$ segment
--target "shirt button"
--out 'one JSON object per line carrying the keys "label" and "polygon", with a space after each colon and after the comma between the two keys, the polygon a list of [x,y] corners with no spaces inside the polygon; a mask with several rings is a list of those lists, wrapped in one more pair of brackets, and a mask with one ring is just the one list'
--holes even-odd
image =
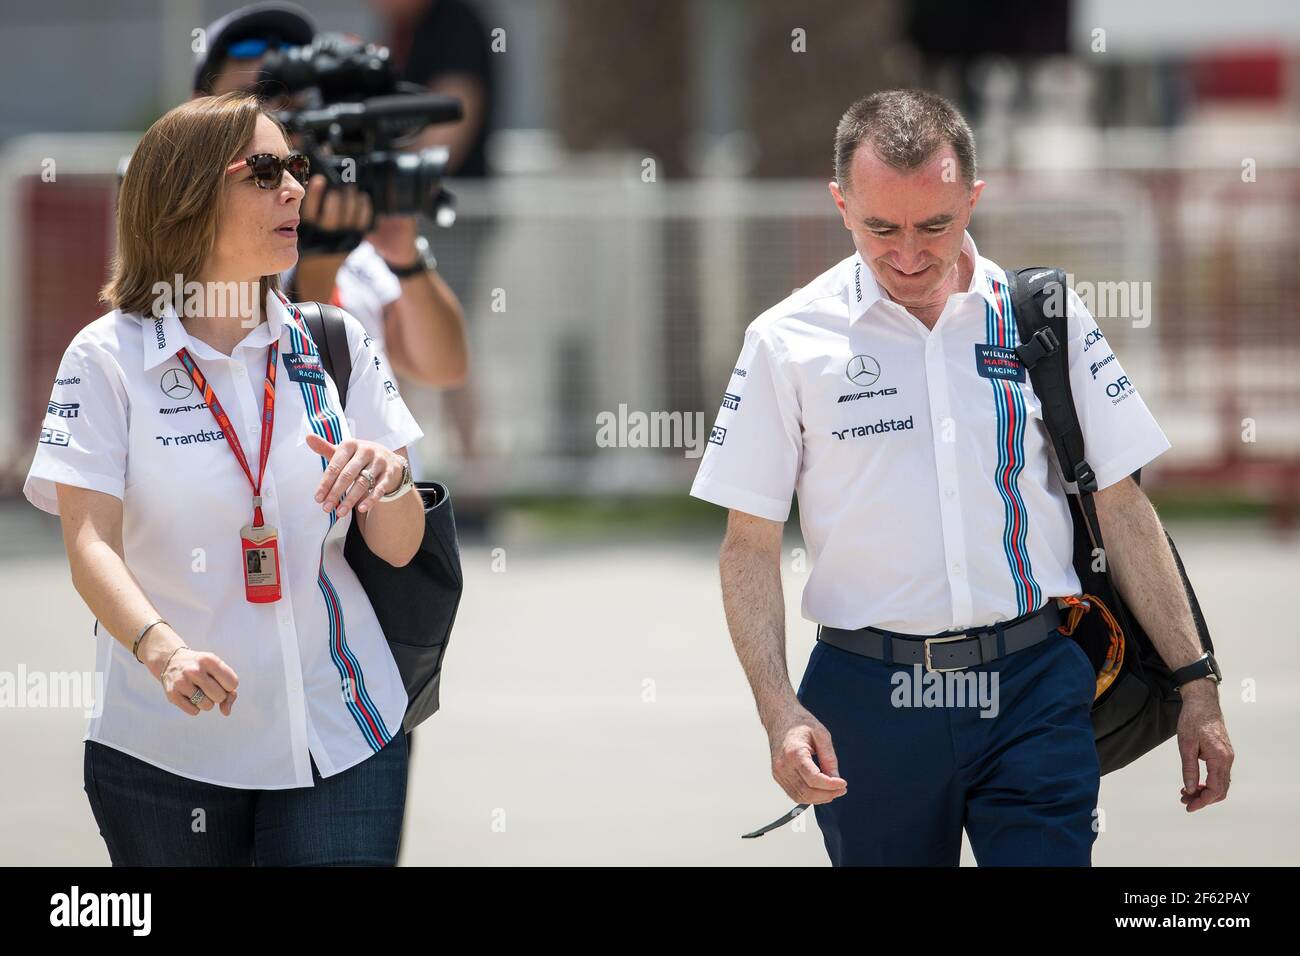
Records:
{"label": "shirt button", "polygon": [[963,567],[960,562],[956,562],[952,564],[952,572],[959,575],[963,573]]}
{"label": "shirt button", "polygon": [[955,495],[955,489],[952,487],[946,487],[945,492],[946,496],[950,498]]}

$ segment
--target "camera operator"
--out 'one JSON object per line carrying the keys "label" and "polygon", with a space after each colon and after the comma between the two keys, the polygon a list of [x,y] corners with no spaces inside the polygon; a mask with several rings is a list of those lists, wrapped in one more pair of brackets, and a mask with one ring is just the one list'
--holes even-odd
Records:
{"label": "camera operator", "polygon": [[[379,215],[363,240],[348,251],[329,251],[329,244],[313,243],[302,249],[293,283],[297,300],[331,302],[356,317],[385,352],[394,370],[401,376],[425,385],[444,388],[462,385],[467,373],[467,347],[463,312],[457,297],[437,272],[435,263],[418,231],[415,215]],[[309,44],[316,38],[316,26],[307,12],[290,3],[259,3],[243,7],[214,22],[207,30],[206,52],[199,55],[194,76],[194,96],[257,89],[262,61],[272,50]],[[318,173],[312,176],[301,209],[300,237],[313,231],[354,235],[372,222],[372,200],[356,185],[336,184],[326,189],[326,177]],[[296,104],[287,96],[268,98],[267,107],[282,110]]]}
{"label": "camera operator", "polygon": [[[426,126],[418,135],[418,147],[446,146],[451,154],[446,172],[458,181],[486,182],[493,172],[487,160],[486,144],[495,122],[497,82],[489,34],[478,5],[470,0],[369,0],[369,6],[381,19],[381,36],[403,81],[419,84],[431,93],[453,96],[463,104],[463,118],[458,122]],[[448,255],[448,269],[463,297],[468,321],[483,313],[481,289],[495,284],[480,281],[477,275],[479,264],[492,242],[495,221],[491,216],[477,218],[457,231],[454,260]],[[439,398],[458,439],[461,459],[466,465],[483,464],[477,442],[478,404],[472,380],[462,387],[441,392]],[[462,496],[456,515],[469,518],[490,508],[488,501],[472,501]]]}

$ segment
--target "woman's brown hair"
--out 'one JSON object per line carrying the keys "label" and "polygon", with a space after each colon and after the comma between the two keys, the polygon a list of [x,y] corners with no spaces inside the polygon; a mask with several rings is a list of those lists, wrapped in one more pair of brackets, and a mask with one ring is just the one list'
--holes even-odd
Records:
{"label": "woman's brown hair", "polygon": [[[109,280],[100,292],[101,301],[124,312],[153,316],[159,298],[158,283],[171,287],[177,274],[183,283],[195,280],[214,245],[228,161],[252,140],[259,115],[267,115],[254,94],[238,91],[189,100],[160,117],[143,136],[132,155],[118,194],[116,225],[117,241]],[[280,290],[278,274],[262,277],[259,309],[270,289]]]}

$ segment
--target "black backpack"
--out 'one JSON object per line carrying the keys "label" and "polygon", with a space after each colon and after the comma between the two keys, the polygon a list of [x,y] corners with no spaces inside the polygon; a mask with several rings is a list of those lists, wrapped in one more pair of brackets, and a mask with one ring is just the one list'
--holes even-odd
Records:
{"label": "black backpack", "polygon": [[[463,589],[462,569],[450,493],[444,484],[418,480],[415,491],[422,496],[425,513],[425,529],[420,548],[409,564],[397,569],[374,554],[366,544],[356,521],[350,525],[344,545],[344,556],[356,574],[371,603],[407,690],[409,700],[402,727],[408,732],[439,709],[442,665]],[[311,302],[294,304],[307,324],[325,370],[335,382],[344,407],[352,368],[342,310],[333,305]]]}
{"label": "black backpack", "polygon": [[[1067,626],[1074,624],[1070,636],[1085,650],[1098,673],[1098,693],[1093,704],[1091,716],[1102,775],[1125,766],[1175,735],[1182,701],[1173,683],[1171,671],[1117,592],[1104,560],[1101,571],[1094,570],[1094,549],[1104,548],[1092,494],[1097,490],[1095,477],[1088,463],[1068,375],[1066,296],[1066,280],[1063,270],[1037,267],[1006,272],[1021,344],[1014,349],[1028,371],[1034,389],[1041,402],[1043,418],[1063,474],[1077,483],[1078,493],[1067,495],[1074,524],[1074,566],[1082,585],[1083,601],[1068,612]],[[1180,575],[1203,650],[1214,651],[1206,623],[1173,541],[1165,534]],[[1140,469],[1131,476],[1140,483]]]}

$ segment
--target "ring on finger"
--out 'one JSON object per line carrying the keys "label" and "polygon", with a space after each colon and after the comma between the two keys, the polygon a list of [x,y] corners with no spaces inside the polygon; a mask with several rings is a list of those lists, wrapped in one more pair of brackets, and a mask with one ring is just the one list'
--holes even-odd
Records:
{"label": "ring on finger", "polygon": [[206,696],[202,688],[197,688],[195,692],[188,699],[191,704],[197,707],[199,704]]}

